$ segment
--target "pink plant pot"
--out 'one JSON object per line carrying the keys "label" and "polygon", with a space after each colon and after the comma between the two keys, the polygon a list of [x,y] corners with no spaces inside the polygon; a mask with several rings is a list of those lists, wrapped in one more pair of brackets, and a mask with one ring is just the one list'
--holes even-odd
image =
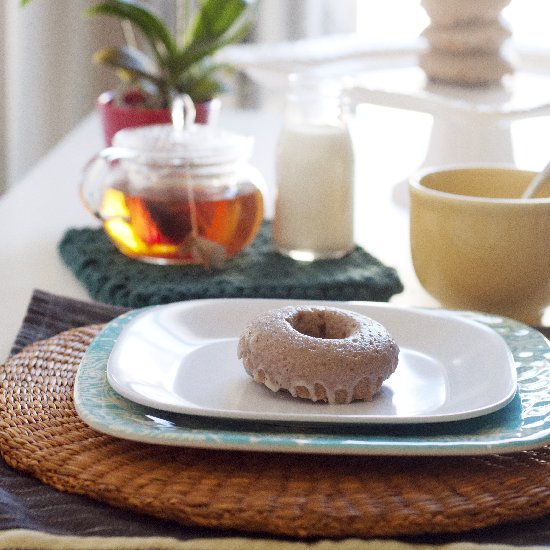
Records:
{"label": "pink plant pot", "polygon": [[[155,124],[171,123],[171,113],[169,109],[157,109],[138,107],[129,105],[125,106],[115,105],[113,92],[107,91],[100,95],[97,102],[97,106],[102,124],[105,142],[108,146],[112,146],[112,139],[116,132],[124,128],[134,127]],[[203,124],[211,122],[213,117],[219,108],[219,104],[217,100],[213,100],[205,103],[196,104],[196,123]]]}

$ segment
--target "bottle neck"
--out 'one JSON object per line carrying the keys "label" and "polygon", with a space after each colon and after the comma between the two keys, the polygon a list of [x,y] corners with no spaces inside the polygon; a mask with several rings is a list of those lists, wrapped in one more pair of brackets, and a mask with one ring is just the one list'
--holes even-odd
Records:
{"label": "bottle neck", "polygon": [[340,86],[309,81],[305,83],[299,82],[292,83],[286,99],[285,122],[289,125],[308,125],[346,127],[349,111],[349,102],[347,97]]}

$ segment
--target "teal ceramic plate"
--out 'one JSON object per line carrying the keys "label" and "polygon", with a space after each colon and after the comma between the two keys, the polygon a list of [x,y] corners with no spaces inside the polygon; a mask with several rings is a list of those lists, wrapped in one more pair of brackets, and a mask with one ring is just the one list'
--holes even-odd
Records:
{"label": "teal ceramic plate", "polygon": [[[448,326],[450,317],[478,326],[482,331],[499,334],[511,352],[517,375],[517,392],[499,406],[480,416],[452,421],[413,421],[386,422],[382,424],[363,422],[300,422],[298,416],[287,422],[274,420],[231,418],[171,412],[139,404],[123,397],[112,388],[107,378],[107,364],[117,342],[138,320],[167,305],[127,313],[109,323],[93,341],[84,356],[75,381],[74,399],[77,412],[86,423],[97,430],[117,437],[149,443],[206,448],[306,453],[411,455],[447,455],[505,453],[539,447],[550,441],[550,348],[546,339],[537,331],[517,322],[505,318],[466,312],[430,312],[431,316],[441,316],[441,326]],[[396,308],[387,304],[363,306],[378,308],[387,315],[414,315],[417,310],[419,320],[425,315],[425,310]],[[183,309],[187,317],[195,315],[194,327],[201,323],[201,308],[216,306],[216,301],[196,301],[195,311],[190,311],[187,304]],[[221,308],[242,309],[243,305],[272,304],[271,301],[245,300],[219,300]],[[361,308],[361,304],[348,305],[340,303],[340,307]],[[178,313],[178,305],[166,310]],[[294,303],[277,301],[274,305]],[[468,342],[462,342],[461,346],[468,347]]]}

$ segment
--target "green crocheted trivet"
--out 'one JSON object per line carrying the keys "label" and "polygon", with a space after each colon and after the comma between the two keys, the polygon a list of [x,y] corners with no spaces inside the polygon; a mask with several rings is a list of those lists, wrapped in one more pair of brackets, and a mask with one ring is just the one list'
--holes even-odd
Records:
{"label": "green crocheted trivet", "polygon": [[153,265],[130,259],[119,252],[101,229],[73,228],[67,231],[59,244],[59,251],[63,260],[85,287],[93,299],[106,303],[129,307],[141,307],[199,298],[223,298],[236,297],[308,299],[345,301],[349,300],[386,301],[404,289],[395,270],[385,265],[358,246],[342,260],[320,260],[309,263],[298,262],[277,253],[272,247],[270,224],[264,223],[255,241],[245,250],[225,263],[221,269],[208,272],[198,265]]}

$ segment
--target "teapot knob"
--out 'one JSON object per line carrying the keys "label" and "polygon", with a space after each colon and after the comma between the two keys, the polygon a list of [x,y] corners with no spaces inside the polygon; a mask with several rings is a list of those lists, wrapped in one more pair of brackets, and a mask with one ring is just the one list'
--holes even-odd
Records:
{"label": "teapot knob", "polygon": [[172,99],[171,114],[172,124],[176,133],[176,134],[190,129],[194,126],[196,117],[196,111],[194,103],[190,96],[187,94],[175,94]]}

